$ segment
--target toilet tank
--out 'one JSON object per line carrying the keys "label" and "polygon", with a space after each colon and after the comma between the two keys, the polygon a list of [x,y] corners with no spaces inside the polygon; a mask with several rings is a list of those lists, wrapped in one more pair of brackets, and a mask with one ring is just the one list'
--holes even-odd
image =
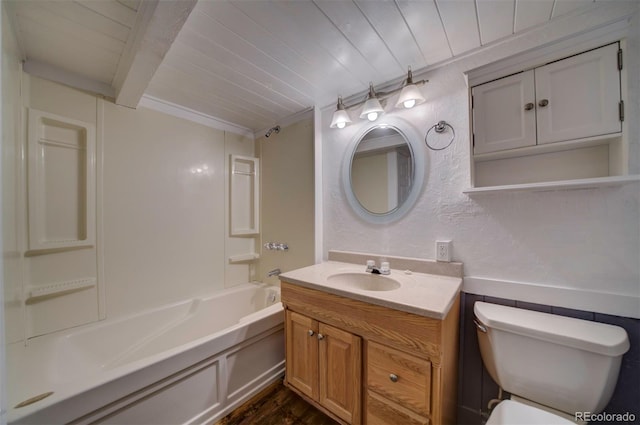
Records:
{"label": "toilet tank", "polygon": [[482,302],[475,302],[474,309],[478,330],[479,345],[483,361],[492,378],[505,390],[513,394],[532,401],[573,415],[577,412],[600,412],[608,403],[613,393],[619,373],[622,356],[629,348],[628,336],[622,327]]}

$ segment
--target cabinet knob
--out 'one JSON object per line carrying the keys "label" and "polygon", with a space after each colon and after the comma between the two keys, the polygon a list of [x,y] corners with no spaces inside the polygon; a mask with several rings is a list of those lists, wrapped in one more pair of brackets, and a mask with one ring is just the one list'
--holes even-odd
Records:
{"label": "cabinet knob", "polygon": [[549,103],[548,99],[543,99],[538,102],[538,106],[542,107],[546,107]]}
{"label": "cabinet knob", "polygon": [[319,333],[317,335],[318,340],[322,340],[326,337],[323,334]]}
{"label": "cabinet knob", "polygon": [[309,336],[313,336],[315,332],[312,330],[308,330],[308,334]]}
{"label": "cabinet knob", "polygon": [[394,383],[398,381],[398,377],[397,375],[392,373],[392,374],[389,375],[389,379],[393,382],[394,382]]}
{"label": "cabinet knob", "polygon": [[525,111],[529,111],[533,109],[535,105],[533,104],[535,103],[526,103],[524,107]]}

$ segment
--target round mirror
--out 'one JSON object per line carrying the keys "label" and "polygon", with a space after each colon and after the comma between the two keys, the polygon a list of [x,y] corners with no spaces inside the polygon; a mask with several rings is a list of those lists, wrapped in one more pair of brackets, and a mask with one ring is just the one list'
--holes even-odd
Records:
{"label": "round mirror", "polygon": [[423,154],[415,154],[421,146],[419,137],[410,125],[401,121],[387,118],[385,123],[369,127],[357,135],[352,142],[350,160],[346,162],[343,172],[343,180],[347,196],[351,205],[360,216],[368,221],[380,223],[393,221],[406,213],[416,200],[420,190],[424,174]]}

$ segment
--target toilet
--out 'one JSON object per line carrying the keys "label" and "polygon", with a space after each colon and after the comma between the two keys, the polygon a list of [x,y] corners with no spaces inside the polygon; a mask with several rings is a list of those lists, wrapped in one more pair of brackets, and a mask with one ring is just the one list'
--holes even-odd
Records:
{"label": "toilet", "polygon": [[630,346],[626,332],[622,327],[477,301],[474,305],[475,320],[481,355],[485,366],[491,376],[502,389],[511,393],[511,399],[499,402],[490,415],[486,425],[512,424],[533,425],[572,424],[579,423],[580,412],[598,413],[604,409],[612,395],[617,381],[623,354],[627,352]]}

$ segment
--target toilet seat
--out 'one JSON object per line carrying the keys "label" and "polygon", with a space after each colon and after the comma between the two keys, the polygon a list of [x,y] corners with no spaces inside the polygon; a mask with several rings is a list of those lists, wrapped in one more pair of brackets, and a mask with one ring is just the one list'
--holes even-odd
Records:
{"label": "toilet seat", "polygon": [[486,424],[487,425],[575,425],[576,423],[546,411],[512,400],[504,400],[497,405],[493,410]]}

